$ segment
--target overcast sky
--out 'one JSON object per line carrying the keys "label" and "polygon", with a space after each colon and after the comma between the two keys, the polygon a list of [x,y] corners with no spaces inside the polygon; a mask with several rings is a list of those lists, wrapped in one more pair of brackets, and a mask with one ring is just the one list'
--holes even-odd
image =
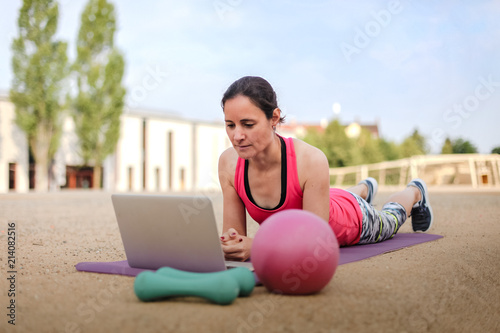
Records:
{"label": "overcast sky", "polygon": [[[379,121],[381,135],[388,140],[399,142],[416,128],[427,137],[433,151],[438,153],[446,136],[470,140],[483,153],[489,153],[493,147],[500,146],[500,1],[407,1],[275,0],[190,0],[184,1],[152,0],[148,1],[113,1],[117,9],[118,27],[116,44],[126,57],[127,104],[132,107],[176,113],[186,118],[198,120],[223,120],[220,101],[223,92],[235,80],[246,75],[262,76],[272,84],[277,92],[280,106],[290,120],[295,119],[299,122],[315,123],[334,117],[333,103],[341,104],[339,119],[345,123],[355,120],[365,124]],[[12,80],[11,59],[11,41],[17,34],[17,19],[22,0],[2,0],[0,15],[0,91],[8,91]],[[58,37],[68,42],[70,60],[75,59],[75,44],[85,0],[64,0],[60,2]]]}

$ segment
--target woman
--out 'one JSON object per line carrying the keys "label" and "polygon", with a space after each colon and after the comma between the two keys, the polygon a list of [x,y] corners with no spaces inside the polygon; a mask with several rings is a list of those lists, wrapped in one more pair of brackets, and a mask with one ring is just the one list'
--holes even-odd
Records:
{"label": "woman", "polygon": [[339,189],[330,188],[329,166],[325,155],[318,149],[298,139],[284,138],[275,133],[276,126],[283,121],[274,90],[267,81],[259,77],[243,77],[232,84],[225,93],[221,102],[224,113],[227,134],[233,146],[222,153],[219,162],[219,178],[223,194],[223,233],[221,237],[222,247],[227,260],[247,260],[250,256],[252,239],[246,236],[246,210],[258,224],[277,211],[294,208],[303,209],[314,213],[329,223],[341,246],[378,242],[392,238],[408,217],[408,211],[412,216],[412,223],[414,231],[427,231],[432,223],[432,211],[428,202],[426,183],[419,179],[413,179],[403,191],[393,194],[379,213],[370,205],[377,190],[377,182],[372,177],[364,180],[347,191]]}

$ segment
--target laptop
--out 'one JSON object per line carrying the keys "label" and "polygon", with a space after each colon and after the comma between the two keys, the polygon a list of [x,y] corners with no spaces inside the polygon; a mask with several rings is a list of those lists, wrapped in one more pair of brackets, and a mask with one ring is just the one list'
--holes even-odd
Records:
{"label": "laptop", "polygon": [[182,270],[196,272],[212,272],[225,270],[232,267],[245,267],[254,270],[250,262],[225,261],[221,246],[211,199],[205,196],[149,195],[141,194],[111,194],[112,201],[127,259],[129,265],[136,268],[155,269],[166,266]]}

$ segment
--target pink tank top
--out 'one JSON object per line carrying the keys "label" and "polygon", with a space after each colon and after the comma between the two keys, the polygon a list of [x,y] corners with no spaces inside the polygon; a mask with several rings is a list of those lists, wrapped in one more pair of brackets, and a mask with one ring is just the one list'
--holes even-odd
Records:
{"label": "pink tank top", "polygon": [[275,207],[271,209],[262,208],[256,204],[251,196],[247,175],[248,165],[248,161],[238,157],[235,175],[235,188],[239,196],[243,202],[249,214],[256,222],[261,223],[270,216],[276,212],[288,209],[302,209],[302,201],[303,195],[298,178],[295,152],[292,138],[284,138],[279,135],[282,145],[282,171],[281,175],[282,179],[281,198],[280,203]]}
{"label": "pink tank top", "polygon": [[[235,188],[239,196],[246,208],[248,213],[256,222],[261,223],[274,213],[288,209],[302,209],[303,193],[298,178],[296,158],[293,142],[293,138],[284,138],[279,136],[282,143],[282,179],[281,198],[279,203],[276,207],[269,209],[263,208],[257,205],[252,198],[248,182],[248,161],[238,157],[235,174]],[[361,227],[362,213],[356,200],[349,192],[339,189],[332,188],[330,191],[330,210],[329,223],[337,238],[340,246],[351,245],[356,244],[359,240],[361,233]]]}

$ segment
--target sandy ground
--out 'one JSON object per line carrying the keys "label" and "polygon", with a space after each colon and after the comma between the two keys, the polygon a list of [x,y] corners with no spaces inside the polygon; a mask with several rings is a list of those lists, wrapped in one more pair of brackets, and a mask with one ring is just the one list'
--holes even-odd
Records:
{"label": "sandy ground", "polygon": [[[500,332],[500,192],[430,192],[436,218],[432,233],[444,235],[443,239],[371,258],[363,261],[340,266],[331,282],[321,293],[310,296],[281,296],[268,293],[264,287],[257,287],[250,297],[237,299],[231,306],[218,306],[196,298],[180,298],[161,302],[141,303],[133,293],[134,278],[75,271],[74,264],[83,261],[109,261],[126,259],[124,253],[109,194],[101,192],[60,192],[52,194],[0,194],[0,332],[258,332]],[[12,287],[8,264],[8,223],[15,223],[15,297],[8,297]],[[221,219],[221,199],[219,193],[208,193],[214,202],[217,218]],[[8,324],[11,298],[15,300],[15,326]],[[388,194],[383,192],[379,194],[375,202],[381,204]],[[405,224],[400,232],[410,232],[410,224]]]}

